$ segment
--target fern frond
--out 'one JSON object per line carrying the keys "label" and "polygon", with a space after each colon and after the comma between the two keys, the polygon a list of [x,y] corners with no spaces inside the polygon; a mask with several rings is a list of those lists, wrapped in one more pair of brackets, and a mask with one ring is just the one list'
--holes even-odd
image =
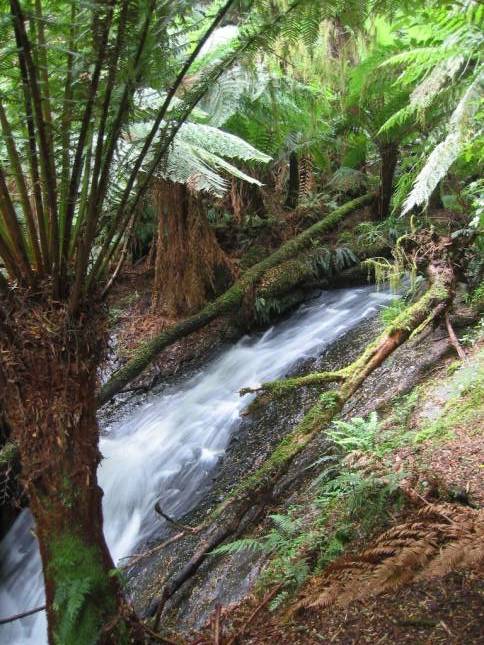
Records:
{"label": "fern frond", "polygon": [[427,202],[438,183],[446,174],[450,167],[458,157],[469,134],[472,130],[472,119],[478,108],[484,85],[484,72],[480,71],[465,92],[454,111],[449,122],[449,131],[446,138],[433,150],[416,179],[413,187],[404,204],[402,214],[406,214],[414,207]]}
{"label": "fern frond", "polygon": [[231,555],[243,552],[265,552],[265,546],[263,542],[250,538],[244,538],[222,545],[210,552],[210,555]]}
{"label": "fern frond", "polygon": [[298,530],[301,523],[287,515],[279,514],[273,514],[269,516],[273,522],[277,530],[288,536],[294,535]]}

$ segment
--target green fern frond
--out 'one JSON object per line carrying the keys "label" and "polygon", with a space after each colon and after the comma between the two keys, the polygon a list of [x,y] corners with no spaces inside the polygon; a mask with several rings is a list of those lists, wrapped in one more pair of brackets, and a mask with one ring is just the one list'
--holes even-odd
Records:
{"label": "green fern frond", "polygon": [[232,542],[221,545],[209,553],[217,556],[224,555],[231,555],[243,552],[265,552],[266,548],[263,542],[252,538],[243,538]]}
{"label": "green fern frond", "polygon": [[446,138],[433,150],[416,179],[413,187],[403,206],[402,214],[407,213],[413,208],[427,202],[439,182],[447,173],[450,167],[458,157],[468,137],[472,131],[473,117],[477,111],[484,87],[484,71],[479,71],[474,80],[465,92],[454,111],[449,122],[449,131]]}
{"label": "green fern frond", "polygon": [[287,515],[279,514],[273,514],[269,516],[273,522],[277,530],[282,533],[288,536],[294,535],[299,529],[300,523],[296,520]]}

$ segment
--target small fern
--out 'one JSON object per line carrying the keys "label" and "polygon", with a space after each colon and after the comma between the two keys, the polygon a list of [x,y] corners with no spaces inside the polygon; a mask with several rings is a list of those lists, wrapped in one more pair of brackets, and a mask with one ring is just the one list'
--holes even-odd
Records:
{"label": "small fern", "polygon": [[404,300],[400,298],[396,298],[388,305],[382,308],[380,312],[380,318],[385,326],[390,326],[399,315],[402,314],[406,307]]}
{"label": "small fern", "polygon": [[379,422],[377,412],[372,412],[366,420],[360,417],[356,417],[348,421],[337,420],[333,424],[333,430],[328,430],[327,435],[337,445],[346,452],[357,450],[367,452],[371,452],[375,450],[376,435],[379,429]]}

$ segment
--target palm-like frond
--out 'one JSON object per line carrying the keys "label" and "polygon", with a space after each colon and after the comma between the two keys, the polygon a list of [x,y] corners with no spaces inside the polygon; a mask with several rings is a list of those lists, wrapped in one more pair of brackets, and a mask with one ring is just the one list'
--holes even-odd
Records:
{"label": "palm-like frond", "polygon": [[[210,193],[216,196],[222,196],[229,186],[224,176],[228,174],[253,184],[261,185],[259,181],[227,161],[227,159],[236,159],[246,162],[267,163],[271,158],[236,136],[209,125],[187,122],[180,128],[166,157],[160,164],[155,174],[172,181],[187,184],[192,190]],[[152,124],[148,122],[131,127],[129,140],[123,142],[119,150],[120,163],[118,170],[119,182],[123,181],[123,175],[136,157]],[[147,165],[152,162],[148,156]]]}
{"label": "palm-like frond", "polygon": [[484,71],[480,71],[465,92],[454,111],[449,121],[448,133],[445,139],[435,147],[416,179],[411,191],[404,204],[403,215],[415,207],[427,202],[438,183],[447,173],[450,167],[458,157],[464,145],[473,131],[473,118],[477,111],[484,88]]}

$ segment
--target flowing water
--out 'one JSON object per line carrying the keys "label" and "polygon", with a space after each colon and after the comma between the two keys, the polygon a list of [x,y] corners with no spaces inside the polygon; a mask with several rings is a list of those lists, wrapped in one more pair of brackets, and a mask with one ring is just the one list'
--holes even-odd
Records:
{"label": "flowing water", "polygon": [[[104,459],[99,470],[99,479],[104,492],[104,514],[106,538],[115,561],[125,557],[160,530],[160,518],[152,510],[161,494],[163,509],[172,516],[180,516],[197,504],[209,479],[209,474],[223,454],[239,422],[240,411],[250,403],[250,397],[240,397],[238,393],[241,387],[253,386],[282,376],[300,359],[318,355],[340,336],[366,318],[392,297],[387,292],[377,292],[370,287],[325,292],[308,304],[303,305],[289,318],[264,333],[244,338],[183,383],[149,399],[129,417],[104,429],[101,448]],[[39,554],[29,511],[24,509],[0,545],[0,619],[39,606],[43,603],[43,587]],[[0,627],[0,642],[12,645],[44,645],[46,641],[45,611]]]}

